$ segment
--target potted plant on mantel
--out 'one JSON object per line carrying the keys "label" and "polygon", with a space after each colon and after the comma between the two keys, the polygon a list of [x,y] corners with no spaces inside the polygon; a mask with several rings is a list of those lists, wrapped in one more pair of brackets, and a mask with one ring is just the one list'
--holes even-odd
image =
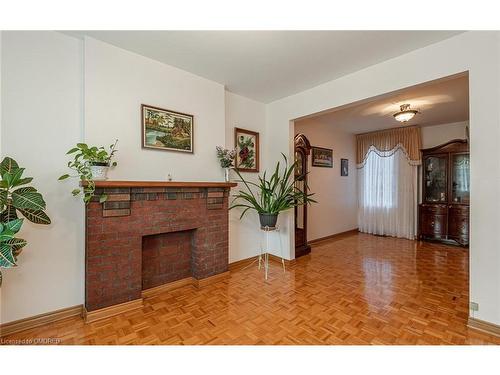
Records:
{"label": "potted plant on mantel", "polygon": [[[229,209],[233,209],[237,207],[244,208],[240,216],[240,220],[248,210],[255,210],[259,215],[261,228],[275,228],[279,213],[303,204],[317,203],[311,197],[314,193],[308,193],[308,188],[306,185],[303,192],[296,186],[297,180],[294,173],[296,162],[289,166],[286,157],[283,153],[284,163],[284,169],[280,171],[280,162],[277,163],[275,170],[271,177],[267,180],[265,171],[262,177],[258,176],[259,184],[244,179],[239,171],[235,170],[240,179],[236,182],[242,182],[245,186],[247,191],[240,191],[234,195],[233,203]],[[249,186],[252,186],[257,189],[256,195]],[[243,203],[234,204],[235,201],[239,201]]]}
{"label": "potted plant on mantel", "polygon": [[[76,172],[76,175],[65,174],[59,177],[59,180],[64,180],[70,177],[75,177],[80,179],[83,188],[77,188],[71,191],[73,196],[83,195],[83,201],[87,204],[94,195],[95,189],[95,180],[106,180],[109,168],[118,165],[112,159],[117,150],[116,147],[118,140],[115,140],[115,143],[109,146],[109,152],[104,147],[90,146],[84,143],[79,143],[65,154],[69,155],[73,155],[73,160],[69,161],[67,166]],[[98,200],[102,203],[107,200],[107,196],[103,193]]]}
{"label": "potted plant on mantel", "polygon": [[[15,237],[21,228],[24,220],[23,218],[19,218],[18,213],[30,221],[36,224],[50,224],[50,219],[45,212],[46,204],[41,194],[32,186],[26,186],[34,179],[31,177],[22,177],[25,168],[20,168],[17,162],[9,157],[5,157],[0,164],[0,173],[1,177],[0,186],[0,268],[11,268],[16,266],[17,258],[21,252],[23,247],[27,245],[27,241],[23,239]],[[0,287],[2,283],[2,275],[0,271]]]}

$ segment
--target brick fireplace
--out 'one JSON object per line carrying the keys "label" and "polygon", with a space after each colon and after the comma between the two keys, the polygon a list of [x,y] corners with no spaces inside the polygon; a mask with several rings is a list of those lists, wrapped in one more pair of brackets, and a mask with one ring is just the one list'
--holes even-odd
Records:
{"label": "brick fireplace", "polygon": [[[228,271],[228,201],[229,189],[237,184],[231,183],[106,181],[96,182],[96,195],[86,208],[86,259],[85,282],[85,305],[87,316],[93,312],[108,310],[113,306],[126,306],[132,302],[136,308],[142,303],[141,295],[144,290],[191,277],[197,281]],[[108,196],[107,202],[100,204],[97,197],[104,193]]]}

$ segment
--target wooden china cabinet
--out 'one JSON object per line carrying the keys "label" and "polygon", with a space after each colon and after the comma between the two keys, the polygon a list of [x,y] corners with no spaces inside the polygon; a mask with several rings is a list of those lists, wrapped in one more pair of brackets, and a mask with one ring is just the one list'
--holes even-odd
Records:
{"label": "wooden china cabinet", "polygon": [[[307,188],[308,156],[310,153],[311,147],[307,138],[302,134],[297,134],[294,139],[295,143],[295,162],[297,163],[294,171],[296,183],[296,187],[303,191]],[[307,239],[307,204],[301,206],[295,207],[295,257],[297,258],[310,253],[311,249]]]}
{"label": "wooden china cabinet", "polygon": [[452,240],[463,246],[467,246],[469,242],[469,207],[470,185],[470,169],[469,146],[466,140],[457,139],[435,147],[422,150],[422,202],[419,206],[419,239],[426,239],[446,241]]}

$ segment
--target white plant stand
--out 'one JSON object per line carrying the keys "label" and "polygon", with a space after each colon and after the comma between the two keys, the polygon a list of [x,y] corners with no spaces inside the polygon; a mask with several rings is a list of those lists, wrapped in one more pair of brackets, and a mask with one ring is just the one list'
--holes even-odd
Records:
{"label": "white plant stand", "polygon": [[269,243],[270,235],[274,232],[278,234],[279,239],[281,259],[283,270],[283,272],[286,272],[285,263],[283,253],[282,238],[281,240],[280,230],[279,226],[274,227],[270,227],[266,226],[261,228],[265,235],[265,250],[263,247],[261,242],[259,258],[258,259],[258,269],[260,270],[263,266],[265,273],[265,279],[268,280],[269,266],[269,247],[270,249]]}

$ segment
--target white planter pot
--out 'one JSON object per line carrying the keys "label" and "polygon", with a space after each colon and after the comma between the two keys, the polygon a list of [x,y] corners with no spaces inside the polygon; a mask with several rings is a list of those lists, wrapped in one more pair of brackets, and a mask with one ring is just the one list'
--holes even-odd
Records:
{"label": "white planter pot", "polygon": [[106,180],[109,167],[110,166],[92,165],[91,164],[90,168],[93,180]]}

